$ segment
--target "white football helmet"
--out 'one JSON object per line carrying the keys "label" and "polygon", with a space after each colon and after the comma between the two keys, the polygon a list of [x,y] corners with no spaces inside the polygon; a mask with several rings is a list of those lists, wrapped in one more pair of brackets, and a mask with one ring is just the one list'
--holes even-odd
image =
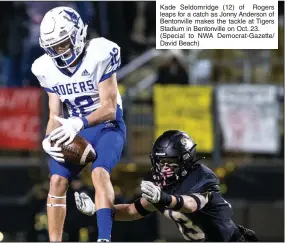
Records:
{"label": "white football helmet", "polygon": [[[41,23],[40,30],[40,36],[39,41],[40,45],[45,51],[52,59],[58,68],[66,68],[70,66],[80,55],[83,51],[86,43],[87,29],[88,26],[84,24],[80,16],[76,11],[69,7],[56,7],[46,13]],[[54,47],[70,39],[71,46],[66,50],[60,54],[55,51]]]}

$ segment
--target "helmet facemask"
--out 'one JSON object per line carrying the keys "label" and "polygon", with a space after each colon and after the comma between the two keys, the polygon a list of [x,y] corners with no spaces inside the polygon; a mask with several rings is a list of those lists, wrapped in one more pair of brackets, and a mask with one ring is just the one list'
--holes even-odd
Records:
{"label": "helmet facemask", "polygon": [[181,156],[176,157],[158,156],[154,156],[151,154],[150,156],[152,164],[152,168],[153,178],[156,184],[161,187],[166,187],[174,184],[178,181],[179,181],[188,174],[189,169],[194,165],[197,160],[194,160],[194,157],[192,153],[191,153],[196,146],[196,143],[190,150],[186,152]]}
{"label": "helmet facemask", "polygon": [[[79,34],[79,30],[75,27],[71,34],[69,34],[64,38],[59,41],[52,44],[46,45],[44,45],[40,38],[40,42],[41,46],[44,49],[47,54],[51,57],[58,68],[66,68],[72,65],[80,55],[82,53],[83,49],[81,45],[77,43],[77,39]],[[56,47],[61,45],[66,42],[70,43],[68,50],[67,48],[64,52],[59,53],[56,51]]]}

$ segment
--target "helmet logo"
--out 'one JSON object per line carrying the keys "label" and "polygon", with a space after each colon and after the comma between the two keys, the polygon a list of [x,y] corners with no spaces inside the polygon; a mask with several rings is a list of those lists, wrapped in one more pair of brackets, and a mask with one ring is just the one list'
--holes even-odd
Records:
{"label": "helmet logo", "polygon": [[68,18],[65,16],[63,17],[70,21],[74,22],[76,25],[78,23],[79,19],[75,13],[70,11],[64,10],[64,12],[70,17]]}
{"label": "helmet logo", "polygon": [[54,40],[56,38],[51,37],[53,38],[49,38],[45,40],[48,41],[46,42]]}
{"label": "helmet logo", "polygon": [[166,155],[166,153],[155,153],[155,155],[162,156]]}
{"label": "helmet logo", "polygon": [[193,145],[193,143],[191,142],[192,141],[188,139],[184,137],[184,139],[183,137],[180,141],[182,145],[184,145],[186,150],[190,150]]}

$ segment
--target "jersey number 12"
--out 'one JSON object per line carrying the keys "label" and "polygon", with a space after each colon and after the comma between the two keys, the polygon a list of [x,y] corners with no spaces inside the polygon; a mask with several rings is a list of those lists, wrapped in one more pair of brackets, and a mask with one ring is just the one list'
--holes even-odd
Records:
{"label": "jersey number 12", "polygon": [[[79,116],[80,114],[82,115],[86,115],[91,112],[86,111],[86,108],[88,108],[94,104],[94,102],[90,96],[84,95],[86,96],[80,96],[75,98],[73,103],[67,99],[64,100],[64,104],[65,103],[70,107],[72,112],[72,116]],[[74,107],[77,106],[78,108]],[[81,104],[84,103],[86,104]],[[79,109],[79,113],[78,111]]]}

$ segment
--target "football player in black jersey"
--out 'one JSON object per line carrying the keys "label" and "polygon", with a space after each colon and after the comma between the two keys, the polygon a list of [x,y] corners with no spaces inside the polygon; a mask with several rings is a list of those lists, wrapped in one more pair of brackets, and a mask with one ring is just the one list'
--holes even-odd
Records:
{"label": "football player in black jersey", "polygon": [[[153,181],[142,181],[141,186],[142,196],[131,204],[119,204],[114,206],[114,219],[117,221],[130,221],[139,219],[154,211],[158,210],[168,218],[173,220],[179,229],[184,238],[189,241],[230,241],[235,242],[258,241],[257,235],[253,231],[236,224],[232,221],[232,217],[233,213],[230,205],[222,196],[219,189],[219,180],[215,174],[209,168],[202,164],[197,163],[196,152],[196,145],[192,138],[183,131],[171,130],[163,133],[155,142],[150,155],[152,166]],[[79,195],[76,191],[75,198],[77,207],[83,214],[93,215],[97,209],[89,196],[83,193]]]}

